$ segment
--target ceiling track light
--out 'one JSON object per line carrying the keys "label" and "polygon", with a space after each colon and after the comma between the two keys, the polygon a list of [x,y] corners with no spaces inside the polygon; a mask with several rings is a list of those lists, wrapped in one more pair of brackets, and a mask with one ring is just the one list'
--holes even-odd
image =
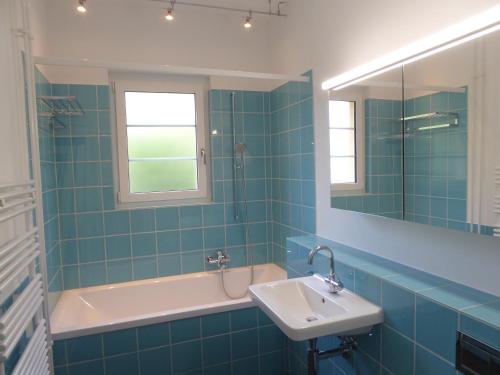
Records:
{"label": "ceiling track light", "polygon": [[287,15],[282,12],[280,7],[288,1],[277,1],[277,11],[273,12],[273,0],[268,0],[269,4],[269,11],[257,10],[249,10],[241,8],[221,6],[204,3],[195,2],[183,0],[148,0],[153,2],[166,3],[171,5],[166,10],[165,19],[171,22],[174,18],[174,5],[180,6],[201,8],[213,10],[219,10],[231,12],[247,14],[244,19],[243,25],[245,29],[250,29],[252,26],[252,20],[253,14],[256,14],[274,17],[287,17]]}
{"label": "ceiling track light", "polygon": [[170,7],[166,9],[168,10],[167,11],[165,15],[165,19],[168,21],[172,21],[174,20],[174,16],[173,13],[174,9],[175,1],[171,1],[170,3]]}
{"label": "ceiling track light", "polygon": [[86,5],[86,0],[78,0],[78,4],[76,8],[79,13],[85,13],[87,12]]}
{"label": "ceiling track light", "polygon": [[250,29],[252,26],[252,12],[250,9],[248,16],[245,17],[244,27],[247,29]]}

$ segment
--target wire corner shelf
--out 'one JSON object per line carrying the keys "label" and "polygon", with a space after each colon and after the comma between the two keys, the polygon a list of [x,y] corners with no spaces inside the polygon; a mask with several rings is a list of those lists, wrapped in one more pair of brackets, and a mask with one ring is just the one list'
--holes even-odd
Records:
{"label": "wire corner shelf", "polygon": [[51,119],[54,126],[59,128],[61,127],[65,127],[65,124],[60,120],[60,116],[83,116],[85,112],[79,102],[75,96],[37,96],[37,101],[43,104],[45,111],[37,113],[39,116]]}

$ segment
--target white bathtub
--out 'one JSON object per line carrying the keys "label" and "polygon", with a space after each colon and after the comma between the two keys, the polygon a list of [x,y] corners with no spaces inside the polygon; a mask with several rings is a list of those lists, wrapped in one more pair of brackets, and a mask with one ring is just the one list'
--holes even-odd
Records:
{"label": "white bathtub", "polygon": [[[51,315],[51,330],[54,341],[63,339],[170,321],[255,306],[248,294],[243,298],[231,300],[224,294],[221,284],[219,271],[212,271],[121,283],[64,291]],[[225,270],[225,283],[229,293],[233,295],[241,295],[247,288],[250,274],[248,266]],[[254,284],[284,279],[287,277],[285,270],[273,264],[255,266]]]}

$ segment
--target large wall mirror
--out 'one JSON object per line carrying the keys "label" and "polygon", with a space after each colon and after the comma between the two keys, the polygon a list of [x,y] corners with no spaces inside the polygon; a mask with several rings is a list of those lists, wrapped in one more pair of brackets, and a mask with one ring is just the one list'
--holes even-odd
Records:
{"label": "large wall mirror", "polygon": [[330,186],[332,207],[464,231],[500,236],[500,131],[500,31],[427,57],[344,88],[330,91],[329,114],[330,140]]}

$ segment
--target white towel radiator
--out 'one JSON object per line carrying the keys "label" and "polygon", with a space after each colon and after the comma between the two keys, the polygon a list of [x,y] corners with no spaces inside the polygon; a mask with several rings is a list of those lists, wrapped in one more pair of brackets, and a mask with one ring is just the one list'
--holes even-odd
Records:
{"label": "white towel radiator", "polygon": [[[34,218],[36,205],[34,181],[0,186],[0,224],[5,231],[10,233],[9,240],[0,246],[0,304],[1,308],[0,325],[0,375],[45,375],[50,373],[47,327],[44,315],[44,292],[41,273],[38,264],[38,258],[40,254],[40,241],[37,228],[34,224]],[[6,364],[15,362],[15,366],[9,368]]]}

